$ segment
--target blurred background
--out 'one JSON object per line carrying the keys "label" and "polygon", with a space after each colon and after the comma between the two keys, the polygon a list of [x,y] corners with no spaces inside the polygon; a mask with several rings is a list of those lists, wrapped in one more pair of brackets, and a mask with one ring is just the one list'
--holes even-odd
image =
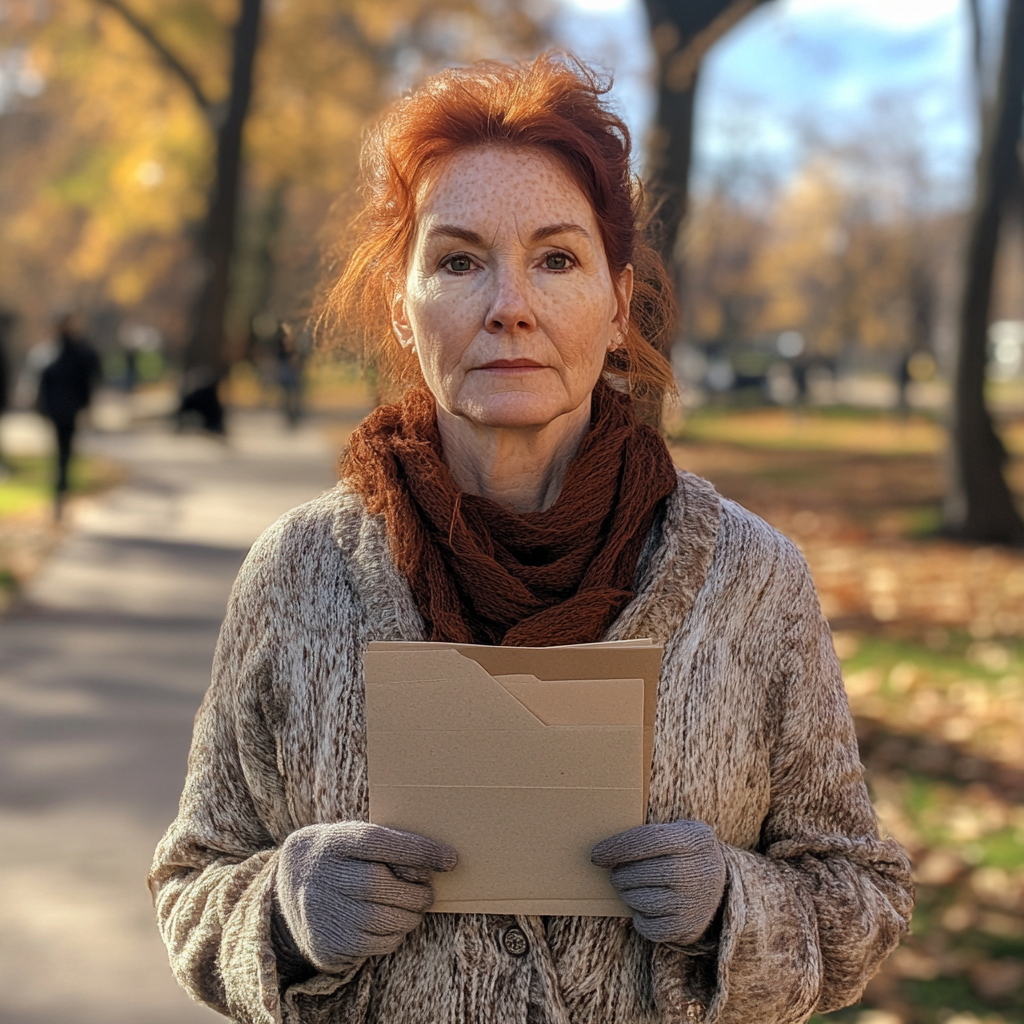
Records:
{"label": "blurred background", "polygon": [[[371,365],[315,348],[308,322],[330,245],[349,212],[363,125],[404,88],[445,65],[566,47],[615,77],[611,96],[634,133],[637,169],[657,204],[656,234],[677,286],[682,316],[669,349],[681,399],[645,413],[662,424],[676,459],[795,538],[808,558],[837,643],[880,824],[912,852],[920,891],[912,934],[869,987],[862,1004],[833,1016],[859,1024],[1009,1024],[1024,1021],[1024,388],[1024,0],[0,0],[0,979],[2,1024],[213,1022],[170,978],[143,882],[153,847],[176,810],[191,731],[230,584],[250,543],[277,515],[333,484],[336,454],[382,390]],[[67,491],[53,494],[58,435],[74,440]],[[60,373],[80,389],[59,411]]]}

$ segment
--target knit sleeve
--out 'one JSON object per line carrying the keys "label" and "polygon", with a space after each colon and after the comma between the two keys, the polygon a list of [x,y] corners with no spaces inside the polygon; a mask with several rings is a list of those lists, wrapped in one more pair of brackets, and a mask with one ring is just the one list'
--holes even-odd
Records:
{"label": "knit sleeve", "polygon": [[791,1024],[853,1003],[907,928],[914,900],[909,861],[896,841],[880,839],[866,787],[837,657],[804,561],[786,542],[780,592],[769,603],[786,610],[771,697],[777,715],[771,759],[771,803],[755,852],[724,845],[728,874],[718,953],[716,990],[708,1008],[707,1024]]}
{"label": "knit sleeve", "polygon": [[[187,776],[177,816],[157,848],[149,879],[159,925],[176,979],[191,996],[241,1024],[280,1024],[282,1017],[279,974],[288,965],[287,952],[274,943],[273,885],[279,846],[292,828],[272,724],[276,715],[273,687],[280,609],[275,608],[275,579],[280,560],[274,536],[269,531],[253,549],[237,579],[217,646],[211,684],[196,718]],[[351,975],[315,976],[306,983],[307,990],[325,994],[350,981]]]}

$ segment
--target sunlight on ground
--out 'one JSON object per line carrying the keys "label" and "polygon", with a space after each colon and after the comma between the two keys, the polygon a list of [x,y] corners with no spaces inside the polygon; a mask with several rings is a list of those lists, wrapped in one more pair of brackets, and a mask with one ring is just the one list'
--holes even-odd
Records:
{"label": "sunlight on ground", "polygon": [[740,413],[709,410],[691,414],[673,431],[673,435],[699,441],[715,441],[765,448],[911,454],[939,452],[946,437],[941,427],[931,420],[916,416],[903,419],[892,416],[883,417],[867,414],[860,416],[841,415],[828,411],[809,410],[802,413],[775,408]]}

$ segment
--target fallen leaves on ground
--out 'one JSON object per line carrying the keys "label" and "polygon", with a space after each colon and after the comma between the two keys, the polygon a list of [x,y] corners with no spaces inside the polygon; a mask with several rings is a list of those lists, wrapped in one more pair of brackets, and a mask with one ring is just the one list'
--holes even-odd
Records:
{"label": "fallen leaves on ground", "polygon": [[[912,931],[869,986],[862,1003],[827,1018],[864,1024],[1018,1024],[1024,1017],[1024,552],[954,543],[937,537],[944,483],[941,461],[941,429],[923,418],[758,411],[736,413],[715,412],[692,421],[673,440],[676,463],[710,479],[724,495],[740,502],[793,538],[807,558],[840,655],[868,781],[882,828],[905,845],[914,862],[918,896]],[[1008,475],[1018,491],[1024,491],[1024,461],[1016,460]],[[1024,427],[1009,430],[1010,450],[1024,450]]]}

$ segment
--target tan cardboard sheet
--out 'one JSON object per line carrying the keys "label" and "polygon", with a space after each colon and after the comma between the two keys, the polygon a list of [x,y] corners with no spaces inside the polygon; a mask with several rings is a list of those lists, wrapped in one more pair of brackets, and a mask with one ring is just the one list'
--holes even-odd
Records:
{"label": "tan cardboard sheet", "polygon": [[649,780],[660,649],[645,641],[552,648],[507,648],[423,643],[371,642],[365,656],[370,812],[372,822],[421,833],[450,843],[460,852],[459,866],[451,873],[435,875],[435,912],[466,912],[627,916],[630,912],[609,884],[607,872],[590,865],[589,850],[599,840],[644,821]]}

